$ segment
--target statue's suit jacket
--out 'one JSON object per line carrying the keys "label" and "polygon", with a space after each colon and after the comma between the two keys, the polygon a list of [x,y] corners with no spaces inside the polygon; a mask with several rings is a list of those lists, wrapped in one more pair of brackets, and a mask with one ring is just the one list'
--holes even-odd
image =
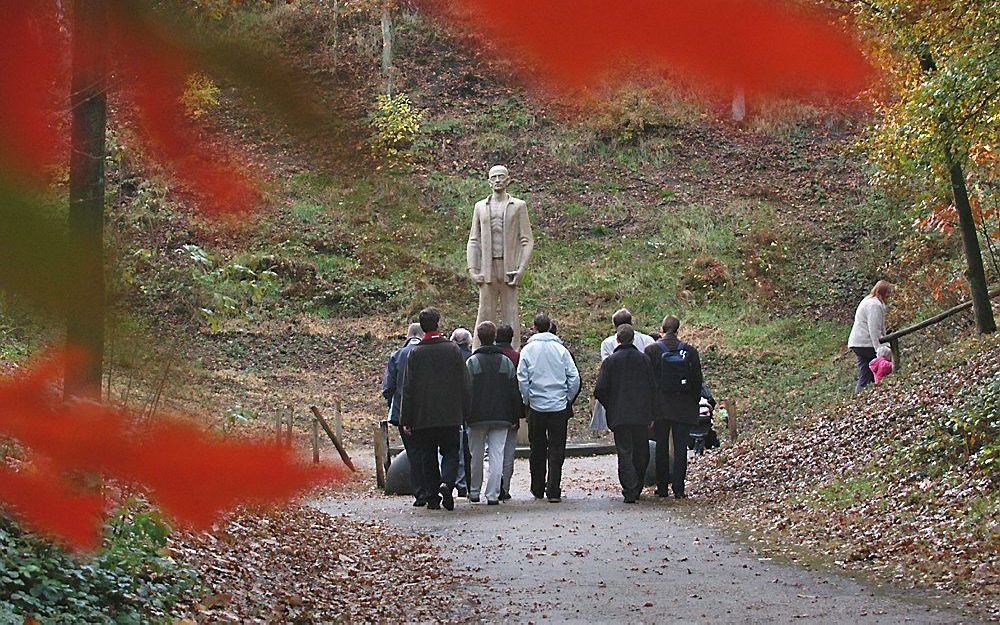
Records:
{"label": "statue's suit jacket", "polygon": [[[533,251],[534,241],[526,205],[522,200],[510,197],[504,213],[504,272],[521,272],[526,266]],[[467,249],[468,265],[471,274],[482,274],[488,283],[495,280],[504,281],[506,276],[492,276],[492,231],[490,221],[489,197],[476,203]]]}

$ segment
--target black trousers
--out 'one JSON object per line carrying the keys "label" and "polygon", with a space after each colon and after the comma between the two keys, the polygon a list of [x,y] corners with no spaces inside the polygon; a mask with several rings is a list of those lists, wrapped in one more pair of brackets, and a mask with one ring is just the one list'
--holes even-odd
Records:
{"label": "black trousers", "polygon": [[874,375],[869,366],[870,362],[876,358],[876,349],[869,347],[851,347],[852,351],[856,354],[858,374],[858,380],[856,384],[855,391],[859,393],[861,389],[869,384],[874,383]]}
{"label": "black trousers", "polygon": [[566,450],[568,420],[571,415],[571,408],[556,412],[541,412],[528,408],[528,432],[530,448],[529,462],[531,491],[535,497],[561,497],[561,476]]}
{"label": "black trousers", "polygon": [[649,462],[648,425],[623,425],[615,428],[613,432],[618,461],[618,474],[625,500],[634,500],[638,498],[642,490],[645,479],[645,473]]}
{"label": "black trousers", "polygon": [[657,493],[663,495],[668,494],[668,486],[672,486],[675,495],[683,495],[687,468],[687,452],[691,425],[663,420],[656,420],[654,424],[654,437],[656,442],[655,463],[657,482]]}
{"label": "black trousers", "polygon": [[398,429],[409,462],[410,474],[411,491],[416,501],[426,501],[428,494],[424,483],[423,468],[421,458],[421,449],[414,441],[412,435],[408,435],[400,425]]}
{"label": "black trousers", "polygon": [[[460,439],[460,426],[427,428],[413,431],[412,439],[418,451],[422,468],[423,482],[427,503],[436,503],[441,501],[440,489],[454,490],[458,471],[458,459]],[[441,453],[441,461],[438,465],[438,453]]]}

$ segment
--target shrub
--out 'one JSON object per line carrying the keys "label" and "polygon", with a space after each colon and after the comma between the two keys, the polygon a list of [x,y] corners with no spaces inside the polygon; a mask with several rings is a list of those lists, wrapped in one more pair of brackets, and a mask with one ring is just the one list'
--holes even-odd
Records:
{"label": "shrub", "polygon": [[778,287],[785,267],[789,260],[789,248],[779,233],[765,226],[747,237],[741,247],[742,258],[741,267],[743,273],[753,286],[760,296],[775,296],[779,291]]}
{"label": "shrub", "polygon": [[957,465],[964,465],[990,478],[994,484],[1000,482],[1000,375],[995,374],[992,378],[976,386],[959,405],[933,418],[924,434],[916,443],[900,450],[900,457],[903,463],[931,474],[940,474]]}
{"label": "shrub", "polygon": [[685,269],[681,276],[680,286],[685,290],[696,292],[705,292],[710,295],[730,281],[729,275],[725,265],[718,259],[707,256],[699,256]]}
{"label": "shrub", "polygon": [[188,114],[197,120],[219,105],[220,88],[207,76],[200,73],[194,73],[189,77],[181,100]]}
{"label": "shrub", "polygon": [[692,118],[692,107],[684,101],[682,96],[661,85],[654,87],[644,87],[637,84],[623,86],[617,93],[602,99],[590,121],[590,125],[596,132],[599,138],[608,143],[619,145],[638,145],[643,138],[665,129],[679,126]]}
{"label": "shrub", "polygon": [[379,96],[375,110],[371,115],[369,121],[372,130],[371,143],[373,151],[377,157],[389,160],[390,164],[404,160],[411,156],[414,144],[421,133],[421,125],[425,112],[414,107],[407,94],[399,94],[395,96]]}
{"label": "shrub", "polygon": [[198,585],[196,575],[164,553],[168,529],[158,513],[130,502],[110,521],[102,550],[95,555],[82,559],[75,557],[46,541],[23,531],[8,518],[0,516],[0,623],[5,623],[15,615],[21,623],[32,619],[43,622],[131,623],[170,622],[180,603],[192,596]]}

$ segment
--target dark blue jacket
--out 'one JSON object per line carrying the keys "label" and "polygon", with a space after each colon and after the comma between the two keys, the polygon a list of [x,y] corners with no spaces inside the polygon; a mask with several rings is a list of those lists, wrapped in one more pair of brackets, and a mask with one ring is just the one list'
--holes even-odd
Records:
{"label": "dark blue jacket", "polygon": [[389,422],[394,425],[399,425],[401,395],[402,391],[407,359],[412,347],[420,342],[420,337],[412,337],[389,357],[384,375],[382,386],[382,395],[387,401],[389,408]]}

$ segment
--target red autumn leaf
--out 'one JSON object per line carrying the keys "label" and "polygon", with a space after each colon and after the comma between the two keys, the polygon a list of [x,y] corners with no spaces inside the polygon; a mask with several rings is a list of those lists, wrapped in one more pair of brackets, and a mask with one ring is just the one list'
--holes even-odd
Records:
{"label": "red autumn leaf", "polygon": [[[52,359],[29,374],[0,385],[0,434],[11,436],[30,448],[35,455],[44,457],[54,470],[64,473],[83,471],[139,484],[147,490],[151,499],[182,524],[206,528],[225,510],[239,504],[273,504],[283,502],[307,488],[345,474],[332,469],[301,465],[290,450],[266,443],[220,439],[184,422],[161,420],[140,422],[119,411],[91,402],[64,403],[55,401],[50,386],[60,378],[63,359]],[[28,515],[14,500],[15,508],[31,525],[49,530],[74,546],[87,547],[78,534],[59,530],[61,510],[53,506],[50,511],[32,509]],[[78,358],[69,360],[70,367],[79,365]],[[57,499],[58,492],[52,488],[52,499]]]}
{"label": "red autumn leaf", "polygon": [[183,107],[182,100],[189,76],[197,69],[187,52],[146,22],[132,19],[130,13],[113,13],[111,23],[114,57],[120,59],[116,77],[122,98],[131,104],[130,115],[136,122],[152,156],[174,172],[183,183],[198,195],[200,209],[211,214],[246,212],[260,202],[251,176],[234,165],[234,156],[202,141]]}
{"label": "red autumn leaf", "polygon": [[84,549],[96,548],[100,541],[103,504],[99,495],[77,493],[71,490],[56,476],[45,472],[34,474],[23,472],[15,472],[0,466],[0,503],[34,531],[52,537],[69,546]]}
{"label": "red autumn leaf", "polygon": [[46,168],[54,164],[67,144],[58,133],[58,105],[65,100],[68,89],[59,90],[66,86],[63,58],[65,39],[60,33],[58,21],[50,3],[0,0],[0,117],[0,167],[21,176],[40,178]]}
{"label": "red autumn leaf", "polygon": [[[131,108],[120,113],[135,120],[150,158],[174,173],[181,184],[198,195],[197,207],[210,214],[239,213],[253,208],[261,202],[253,177],[236,165],[233,156],[204,142],[192,121],[186,117],[181,101],[188,77],[196,68],[189,52],[154,27],[133,8],[112,3],[107,35],[99,39],[87,30],[72,34],[83,42],[79,48],[88,52],[76,61],[84,65],[97,62],[97,55],[103,53],[109,60],[109,89]],[[65,115],[70,90],[68,68],[70,55],[69,37],[62,33],[52,3],[0,0],[0,121],[0,164],[23,180],[44,181],[45,168],[66,160],[68,142],[58,126],[59,119]]]}
{"label": "red autumn leaf", "polygon": [[852,37],[829,24],[827,16],[792,4],[768,0],[701,0],[695,3],[678,0],[635,0],[626,3],[601,0],[509,0],[505,2],[470,0],[465,3],[471,26],[504,52],[512,49],[558,82],[578,86],[592,84],[604,78],[615,62],[625,59],[656,67],[663,66],[696,80],[729,90],[739,88],[764,96],[809,95],[817,91],[851,97],[868,87],[874,72]]}

